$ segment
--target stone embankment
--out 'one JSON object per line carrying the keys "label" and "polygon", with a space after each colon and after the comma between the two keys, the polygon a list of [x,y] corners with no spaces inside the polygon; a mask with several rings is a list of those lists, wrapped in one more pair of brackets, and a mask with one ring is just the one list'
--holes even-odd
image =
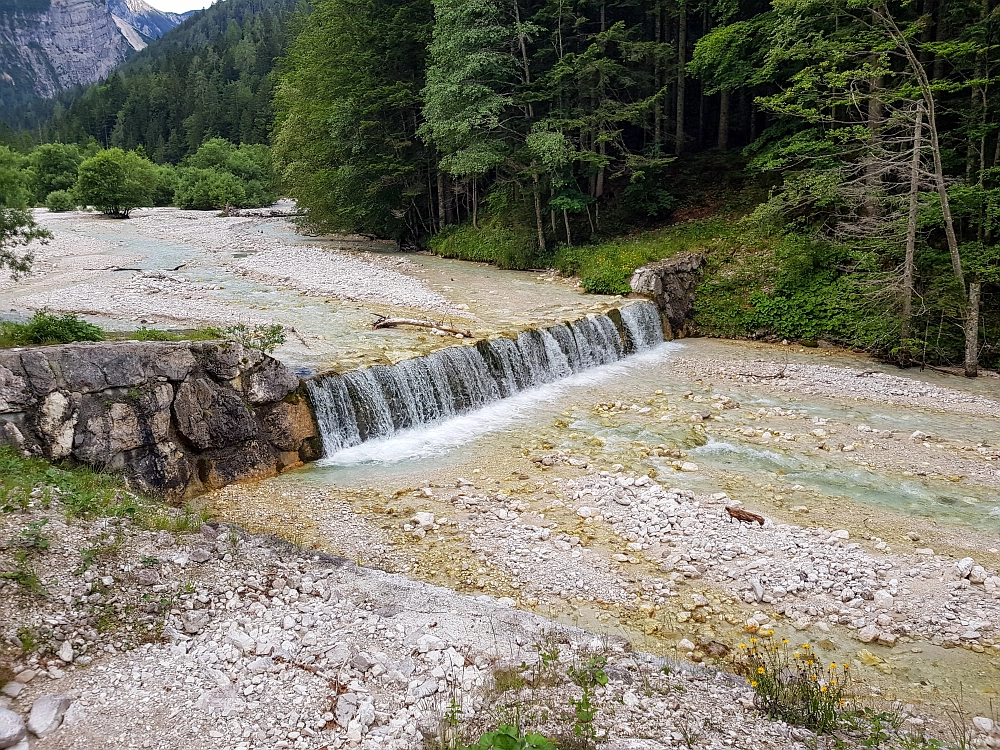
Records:
{"label": "stone embankment", "polygon": [[665,338],[670,339],[687,335],[694,331],[691,316],[694,304],[696,287],[701,278],[705,260],[704,256],[696,254],[685,254],[636,269],[631,277],[630,285],[634,293],[650,298],[655,302],[664,321],[664,330]]}
{"label": "stone embankment", "polygon": [[97,468],[123,472],[136,490],[175,501],[240,480],[273,476],[285,468],[319,457],[318,431],[294,372],[274,359],[234,342],[163,343],[118,342],[4,350],[0,355],[0,442],[49,459],[70,459]]}

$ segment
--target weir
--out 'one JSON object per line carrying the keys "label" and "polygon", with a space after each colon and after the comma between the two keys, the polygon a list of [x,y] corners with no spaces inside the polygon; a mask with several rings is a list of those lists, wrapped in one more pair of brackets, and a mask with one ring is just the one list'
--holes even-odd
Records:
{"label": "weir", "polygon": [[345,448],[472,411],[531,388],[550,383],[588,369],[618,361],[630,355],[650,349],[664,340],[661,319],[656,306],[641,300],[619,310],[570,322],[522,332],[515,338],[502,337],[446,348],[390,366],[374,366],[342,374],[323,374],[306,382],[327,457]]}

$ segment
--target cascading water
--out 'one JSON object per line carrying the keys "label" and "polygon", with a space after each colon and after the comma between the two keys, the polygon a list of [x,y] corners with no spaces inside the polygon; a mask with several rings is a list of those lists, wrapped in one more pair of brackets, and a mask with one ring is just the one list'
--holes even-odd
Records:
{"label": "cascading water", "polygon": [[365,441],[386,437],[411,427],[424,425],[485,406],[498,400],[590,368],[618,361],[630,354],[645,351],[664,340],[659,314],[653,303],[638,302],[621,309],[621,331],[609,315],[593,315],[581,320],[523,332],[515,339],[505,337],[481,341],[474,346],[451,346],[426,356],[406,360],[394,366],[375,366],[339,375],[325,375],[306,381],[327,456]]}

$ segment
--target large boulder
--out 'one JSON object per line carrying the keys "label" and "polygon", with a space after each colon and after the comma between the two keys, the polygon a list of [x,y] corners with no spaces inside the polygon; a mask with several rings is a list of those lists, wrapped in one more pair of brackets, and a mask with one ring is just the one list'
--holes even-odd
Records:
{"label": "large boulder", "polygon": [[174,400],[173,409],[177,427],[181,434],[200,451],[227,446],[249,440],[257,434],[257,426],[247,406],[235,391],[223,387],[206,376],[191,376],[181,384]]}
{"label": "large boulder", "polygon": [[630,280],[630,285],[634,293],[650,298],[657,305],[665,322],[664,333],[667,338],[685,335],[693,330],[693,323],[690,317],[694,304],[696,287],[701,278],[705,261],[704,256],[697,254],[683,254],[636,269]]}

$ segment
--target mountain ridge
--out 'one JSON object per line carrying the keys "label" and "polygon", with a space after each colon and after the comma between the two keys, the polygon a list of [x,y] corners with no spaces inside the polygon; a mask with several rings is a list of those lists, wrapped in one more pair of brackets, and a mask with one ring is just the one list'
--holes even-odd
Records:
{"label": "mountain ridge", "polygon": [[16,110],[40,99],[49,99],[66,89],[95,82],[105,77],[133,53],[181,23],[189,14],[164,13],[139,0],[7,0],[0,9],[0,120],[7,121]]}

